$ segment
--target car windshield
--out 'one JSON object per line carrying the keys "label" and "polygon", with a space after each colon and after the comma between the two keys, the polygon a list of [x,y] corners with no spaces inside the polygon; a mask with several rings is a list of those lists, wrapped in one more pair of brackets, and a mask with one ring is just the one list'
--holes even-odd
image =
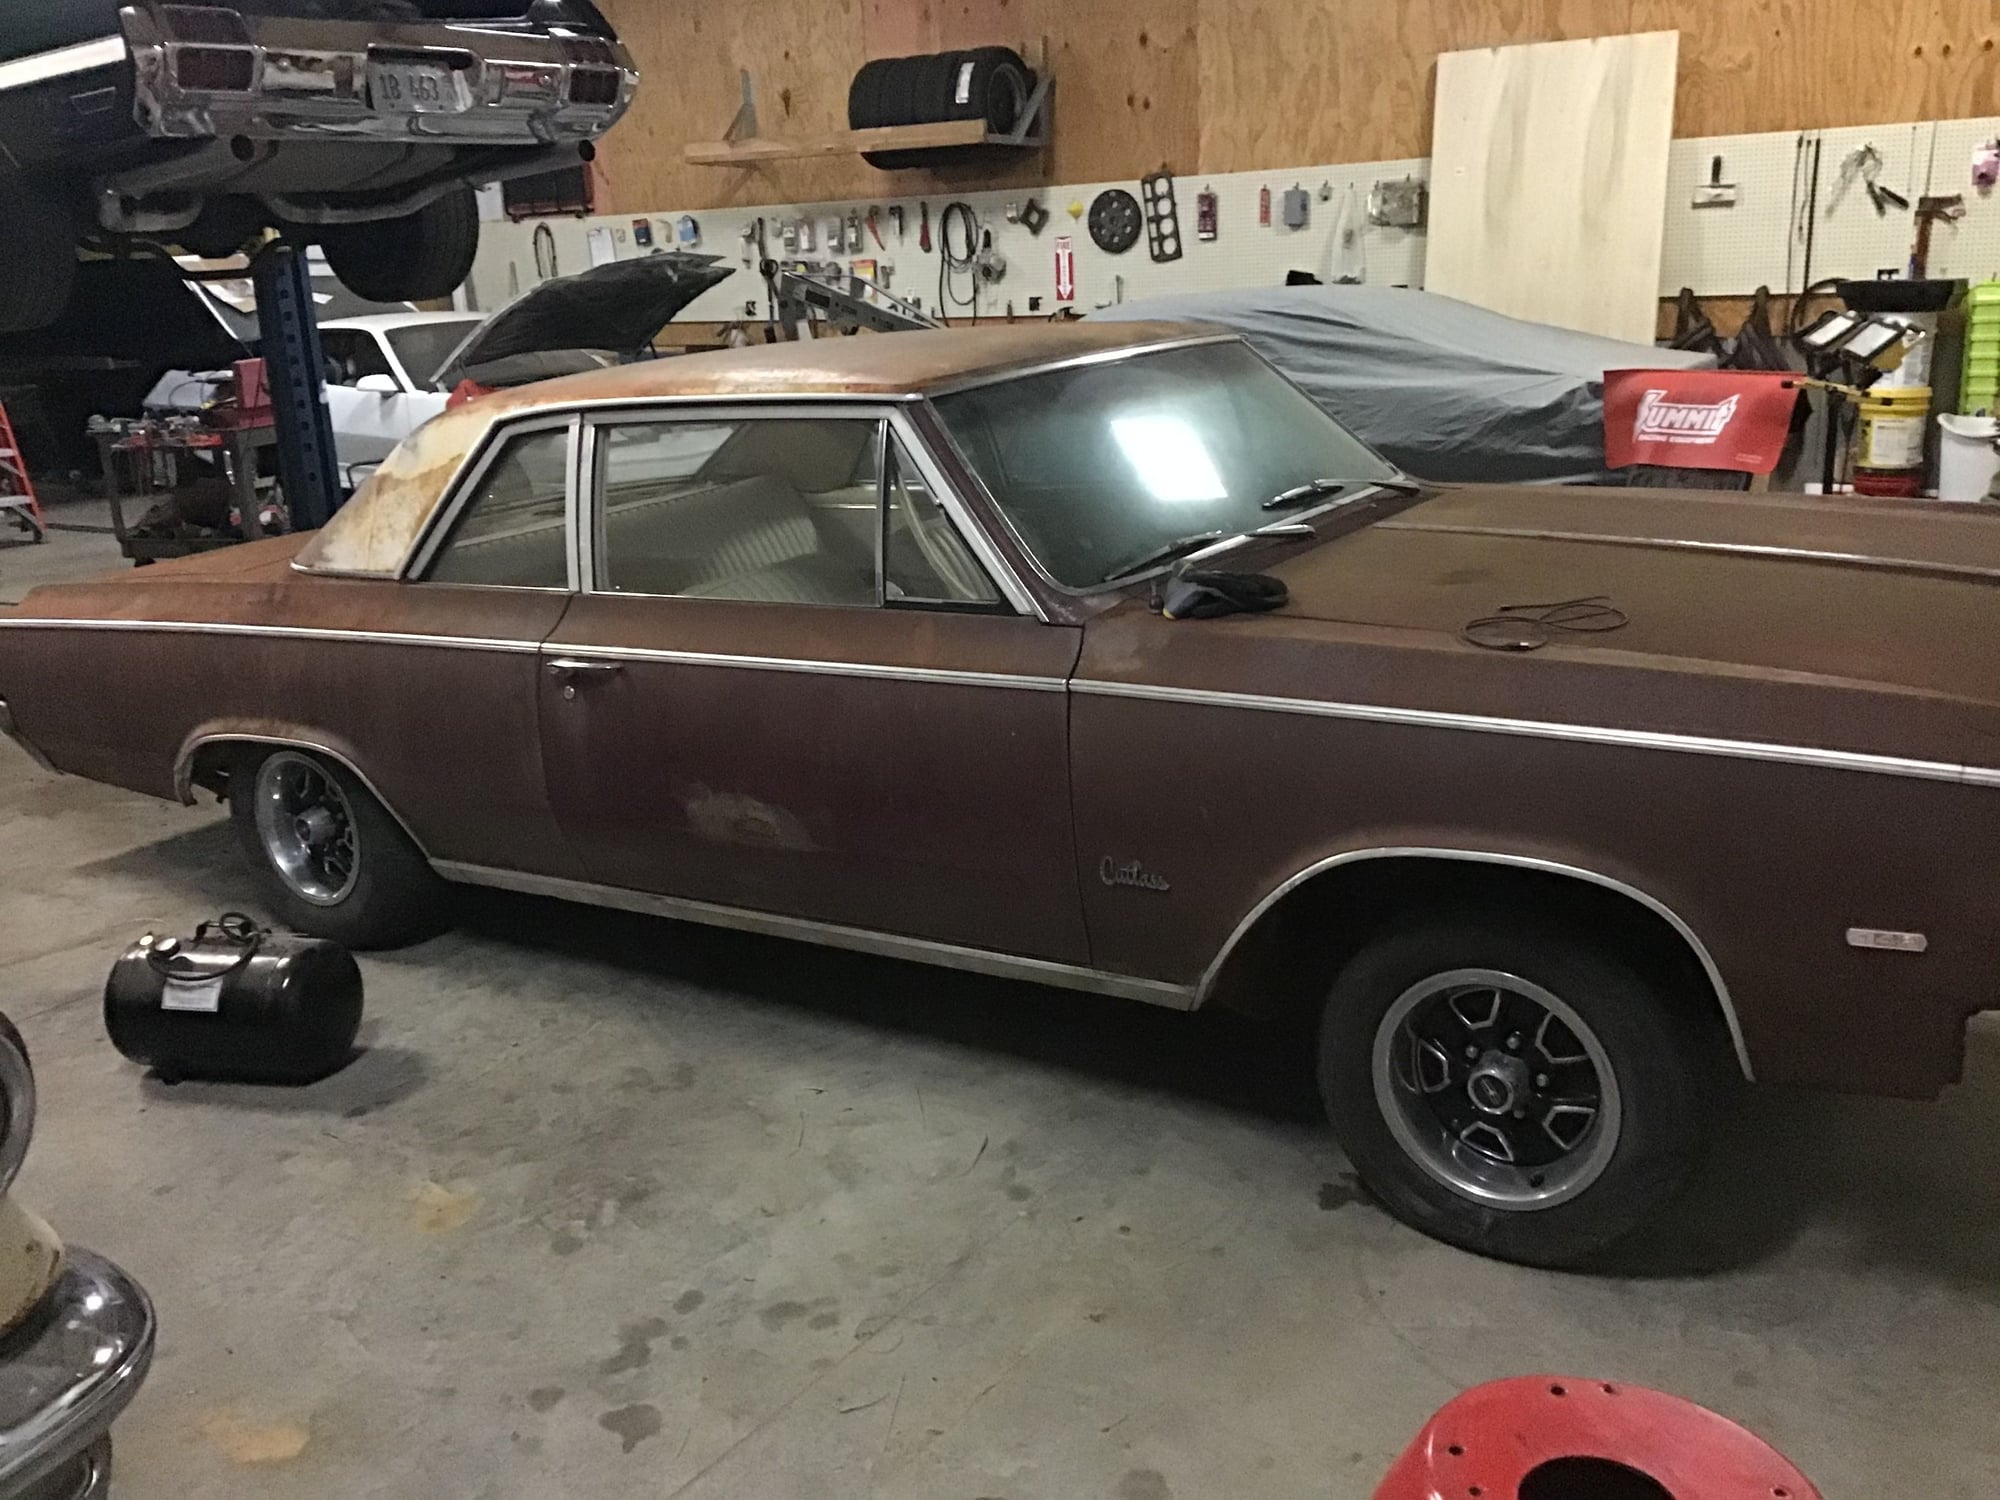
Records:
{"label": "car windshield", "polygon": [[443,363],[483,321],[475,317],[407,325],[390,329],[386,336],[413,385],[420,389],[431,388]]}
{"label": "car windshield", "polygon": [[[1367,483],[1397,479],[1396,469],[1328,416],[1243,343],[1227,341],[1183,346],[1031,374],[938,397],[934,403],[947,428],[1021,539],[1057,583],[1080,590],[1191,549],[1203,538],[1248,532],[1361,490]],[[1266,503],[1300,490],[1275,508]]]}

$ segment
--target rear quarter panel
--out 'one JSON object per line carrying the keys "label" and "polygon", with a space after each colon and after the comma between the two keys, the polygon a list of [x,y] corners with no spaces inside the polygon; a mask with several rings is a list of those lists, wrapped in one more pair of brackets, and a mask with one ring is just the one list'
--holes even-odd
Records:
{"label": "rear quarter panel", "polygon": [[288,568],[299,539],[290,537],[84,584],[38,590],[0,622],[0,686],[21,731],[60,770],[164,798],[182,794],[176,771],[204,736],[245,736],[319,744],[351,761],[432,856],[567,875],[576,870],[546,806],[535,695],[538,646],[566,607],[565,595],[311,577]]}

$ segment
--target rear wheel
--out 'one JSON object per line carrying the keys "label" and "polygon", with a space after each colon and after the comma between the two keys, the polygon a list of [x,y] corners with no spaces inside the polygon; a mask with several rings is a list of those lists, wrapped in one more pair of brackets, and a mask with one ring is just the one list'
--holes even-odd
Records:
{"label": "rear wheel", "polygon": [[480,229],[476,197],[470,187],[461,186],[404,218],[327,227],[320,235],[330,269],[349,290],[363,299],[380,302],[439,300],[450,297],[469,277],[477,251]]}
{"label": "rear wheel", "polygon": [[0,334],[31,331],[57,321],[69,303],[77,276],[75,226],[66,208],[39,193],[11,173],[0,171],[0,282]]}
{"label": "rear wheel", "polygon": [[1689,998],[1610,948],[1574,932],[1488,917],[1441,921],[1389,934],[1361,950],[1340,973],[1327,1000],[1321,1027],[1319,1074],[1326,1109],[1358,1173],[1385,1205],[1406,1222],[1447,1242],[1504,1259],[1545,1266],[1574,1266],[1630,1233],[1680,1191],[1699,1157],[1718,1082],[1712,1040]]}
{"label": "rear wheel", "polygon": [[227,782],[231,816],[246,857],[264,878],[271,904],[285,927],[357,948],[388,947],[430,935],[442,925],[446,887],[395,820],[350,771],[328,760],[302,750],[247,751],[232,768]]}

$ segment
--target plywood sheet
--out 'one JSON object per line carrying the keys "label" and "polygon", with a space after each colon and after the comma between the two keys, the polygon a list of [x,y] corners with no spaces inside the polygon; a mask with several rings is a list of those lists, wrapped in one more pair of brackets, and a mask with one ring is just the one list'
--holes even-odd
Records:
{"label": "plywood sheet", "polygon": [[1650,339],[1656,315],[1679,42],[1678,32],[1651,33],[1446,53],[1438,61],[1427,288],[1513,316],[1640,342]]}

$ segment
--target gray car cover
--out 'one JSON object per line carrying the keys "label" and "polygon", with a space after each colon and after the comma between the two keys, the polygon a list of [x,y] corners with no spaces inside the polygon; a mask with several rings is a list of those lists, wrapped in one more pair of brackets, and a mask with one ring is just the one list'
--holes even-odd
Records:
{"label": "gray car cover", "polygon": [[1458,300],[1417,290],[1359,285],[1323,285],[1196,293],[1139,300],[1091,313],[1092,319],[1181,321],[1217,324],[1238,333],[1304,389],[1321,407],[1408,473],[1442,482],[1590,482],[1605,478],[1602,393],[1607,368],[1713,368],[1713,357],[1612,340],[1507,317]]}

